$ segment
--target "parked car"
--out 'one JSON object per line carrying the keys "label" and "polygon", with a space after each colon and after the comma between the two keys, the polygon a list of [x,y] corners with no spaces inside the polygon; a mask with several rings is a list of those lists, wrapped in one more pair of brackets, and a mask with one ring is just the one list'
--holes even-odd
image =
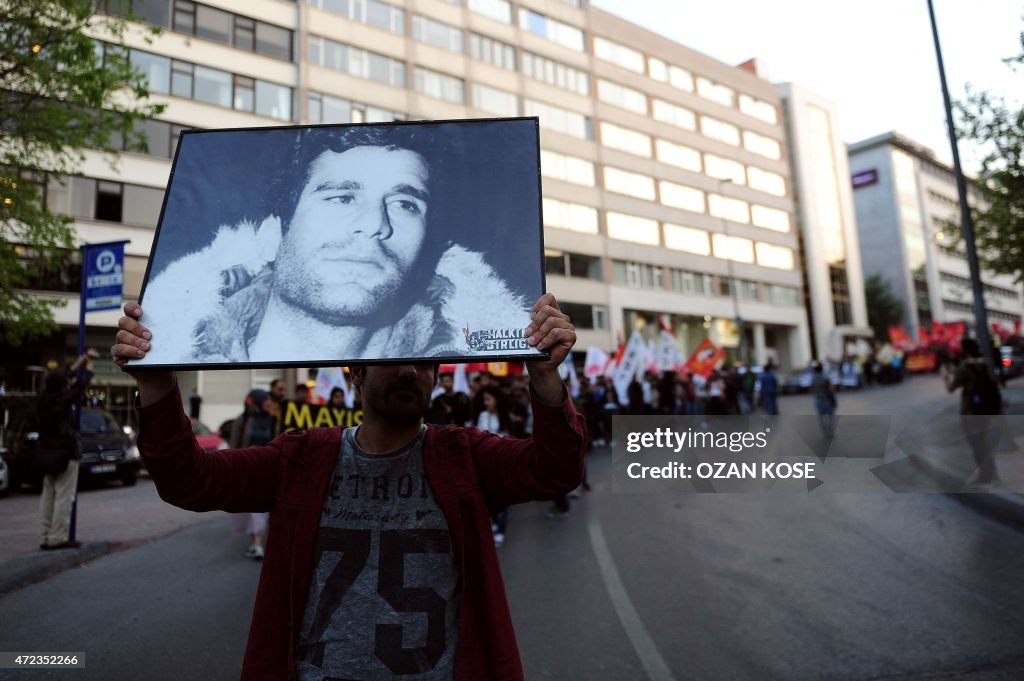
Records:
{"label": "parked car", "polygon": [[1007,345],[1000,347],[1000,354],[1003,373],[1006,379],[1014,378],[1024,373],[1024,344],[1018,344],[1016,345]]}
{"label": "parked car", "polygon": [[781,394],[803,393],[808,392],[813,382],[813,368],[807,367],[796,372],[789,374],[781,381],[780,390]]}
{"label": "parked car", "polygon": [[193,433],[199,445],[207,451],[214,451],[228,448],[228,444],[222,436],[212,431],[203,423],[193,418],[191,420]]}
{"label": "parked car", "polygon": [[[142,462],[138,450],[122,427],[109,412],[101,408],[83,408],[81,416],[81,457],[79,471],[79,485],[91,481],[117,479],[127,486],[135,485]],[[34,470],[33,461],[34,450],[39,438],[32,413],[25,413],[16,427],[12,430],[14,447],[8,460],[16,488],[26,484],[36,489],[41,488],[41,476]]]}

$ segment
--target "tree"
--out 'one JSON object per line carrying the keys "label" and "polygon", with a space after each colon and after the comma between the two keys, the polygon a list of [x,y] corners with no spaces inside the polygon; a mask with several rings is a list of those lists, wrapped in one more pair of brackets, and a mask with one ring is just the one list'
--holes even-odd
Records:
{"label": "tree", "polygon": [[874,332],[875,337],[883,340],[888,338],[888,326],[898,325],[902,321],[903,311],[903,303],[892,294],[890,286],[879,274],[872,274],[865,281],[865,300],[868,317],[868,322]]}
{"label": "tree", "polygon": [[[958,120],[958,137],[973,144],[982,158],[979,176],[970,180],[974,194],[972,211],[977,249],[982,266],[992,272],[1014,276],[1018,283],[1024,282],[1024,109],[988,92],[977,92],[968,88],[966,99],[955,103]],[[1004,61],[1015,71],[1024,64],[1024,31],[1021,35],[1022,54]],[[959,234],[959,225],[954,224],[954,233]]]}
{"label": "tree", "polygon": [[148,95],[144,76],[132,68],[123,40],[129,26],[123,19],[97,14],[98,0],[0,0],[0,173],[0,343],[19,345],[27,339],[54,331],[53,311],[64,301],[41,299],[23,290],[37,274],[58,270],[76,245],[70,217],[51,213],[43,197],[46,184],[77,171],[85,159],[85,149],[100,150],[114,167],[117,153],[123,150],[145,151],[145,140],[136,123],[161,112],[162,106],[145,103]]}

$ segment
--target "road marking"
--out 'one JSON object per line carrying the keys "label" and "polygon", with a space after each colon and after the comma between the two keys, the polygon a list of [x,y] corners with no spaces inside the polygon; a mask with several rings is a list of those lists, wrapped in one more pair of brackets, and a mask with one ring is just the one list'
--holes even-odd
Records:
{"label": "road marking", "polygon": [[601,575],[617,615],[650,681],[676,681],[674,676],[648,633],[623,584],[605,539],[603,532],[595,518],[589,518],[588,527],[591,545],[596,558]]}

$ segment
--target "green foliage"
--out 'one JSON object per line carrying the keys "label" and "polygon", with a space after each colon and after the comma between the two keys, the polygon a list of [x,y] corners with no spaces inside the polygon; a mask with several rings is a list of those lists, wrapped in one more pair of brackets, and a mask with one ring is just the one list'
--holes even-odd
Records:
{"label": "green foliage", "polygon": [[903,314],[903,303],[892,294],[889,284],[877,274],[873,274],[865,279],[865,300],[869,324],[873,330],[876,338],[884,340],[888,338],[888,327],[892,325],[900,325]]}
{"label": "green foliage", "polygon": [[[145,141],[135,124],[160,112],[163,107],[145,103],[148,94],[144,77],[133,69],[122,46],[128,27],[123,20],[95,14],[98,3],[92,0],[0,0],[0,247],[0,343],[18,345],[32,337],[54,331],[53,310],[64,302],[35,298],[23,290],[37,271],[53,271],[76,245],[70,217],[52,214],[42,197],[46,175],[59,176],[76,173],[85,158],[84,148],[102,151],[113,166],[121,149],[145,151]],[[104,51],[97,39],[109,44]]]}
{"label": "green foliage", "polygon": [[[977,249],[982,266],[994,272],[1015,276],[1018,282],[1024,281],[1024,109],[988,92],[976,92],[968,88],[967,99],[955,103],[958,122],[958,135],[961,140],[971,142],[981,155],[981,169],[977,178],[971,180],[974,197],[972,211]],[[1024,33],[1021,33],[1022,54],[1005,62],[1015,69],[1024,63]],[[958,224],[953,231],[959,236]]]}

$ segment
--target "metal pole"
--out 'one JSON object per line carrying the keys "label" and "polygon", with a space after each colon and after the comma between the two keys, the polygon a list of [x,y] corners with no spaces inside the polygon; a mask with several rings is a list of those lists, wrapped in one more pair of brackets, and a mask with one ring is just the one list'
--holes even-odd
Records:
{"label": "metal pole", "polygon": [[[81,258],[80,300],[79,304],[80,308],[78,330],[77,357],[81,357],[85,350],[86,279],[88,266],[87,261],[89,254],[89,248],[87,244],[80,246]],[[75,541],[77,521],[77,482],[73,494],[73,500],[70,519],[68,541]],[[74,411],[74,421],[76,433],[81,430],[81,408],[82,398],[75,402]]]}
{"label": "metal pole", "polygon": [[948,132],[953,155],[954,171],[959,197],[962,231],[966,250],[973,296],[973,305],[976,322],[976,332],[983,359],[992,371],[992,350],[980,271],[975,242],[973,222],[968,202],[966,182],[961,167],[951,102],[948,89],[932,0],[927,0],[929,14],[945,108]]}
{"label": "metal pole", "polygon": [[[737,281],[734,275],[734,265],[732,257],[727,257],[727,267],[730,284],[730,291],[733,305],[734,317],[734,322],[737,328],[738,338],[737,352],[745,367],[750,364],[747,360],[745,349],[746,344],[744,324],[739,310],[738,289]],[[727,220],[722,218],[723,233],[729,241],[731,250],[731,236]],[[731,179],[719,179],[719,194],[724,196],[723,191],[724,185],[733,183]]]}

